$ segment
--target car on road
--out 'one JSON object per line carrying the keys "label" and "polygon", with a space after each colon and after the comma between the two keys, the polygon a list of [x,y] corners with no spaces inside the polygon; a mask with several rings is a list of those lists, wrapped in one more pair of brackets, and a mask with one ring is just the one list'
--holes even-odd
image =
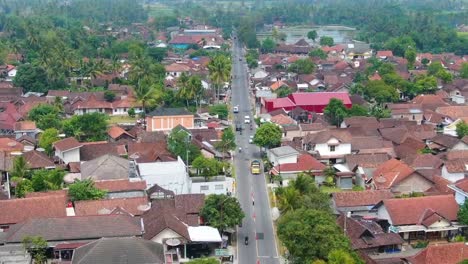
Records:
{"label": "car on road", "polygon": [[249,143],[252,144],[253,143],[253,139],[254,137],[252,134],[249,139]]}
{"label": "car on road", "polygon": [[250,124],[251,120],[250,122],[250,116],[245,116],[244,119],[244,123],[246,124]]}
{"label": "car on road", "polygon": [[238,113],[239,111],[239,110],[238,106],[234,106],[233,109],[233,113]]}
{"label": "car on road", "polygon": [[239,61],[242,61],[242,58],[239,58]]}
{"label": "car on road", "polygon": [[257,175],[255,174],[260,174],[260,161],[256,160],[253,160],[251,163],[251,174]]}
{"label": "car on road", "polygon": [[240,123],[236,123],[236,131],[240,131],[241,133],[242,129],[242,125]]}

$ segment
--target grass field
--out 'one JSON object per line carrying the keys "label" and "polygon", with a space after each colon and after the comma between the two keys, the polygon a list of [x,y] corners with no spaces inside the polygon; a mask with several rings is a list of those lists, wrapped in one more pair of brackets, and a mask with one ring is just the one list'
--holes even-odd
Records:
{"label": "grass field", "polygon": [[457,34],[459,37],[468,38],[468,32],[457,32]]}
{"label": "grass field", "polygon": [[173,8],[163,4],[150,4],[152,5],[147,5],[146,8],[148,8],[149,12],[149,17],[158,17],[172,15],[174,12]]}
{"label": "grass field", "polygon": [[137,118],[132,118],[128,116],[111,116],[108,121],[108,124],[113,125],[113,124],[126,123],[136,123]]}

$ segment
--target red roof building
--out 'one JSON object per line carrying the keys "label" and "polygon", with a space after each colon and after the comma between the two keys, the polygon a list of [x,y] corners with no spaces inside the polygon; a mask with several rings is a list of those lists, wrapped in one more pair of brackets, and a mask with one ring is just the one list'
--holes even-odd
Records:
{"label": "red roof building", "polygon": [[310,112],[323,113],[324,108],[328,105],[329,101],[333,98],[341,100],[347,108],[352,108],[352,103],[349,97],[349,94],[345,92],[321,92],[309,93],[305,92],[303,93],[294,93],[285,98],[280,98],[268,100],[265,100],[265,107],[268,112],[283,108],[285,111],[289,111],[293,109],[298,106],[305,110]]}

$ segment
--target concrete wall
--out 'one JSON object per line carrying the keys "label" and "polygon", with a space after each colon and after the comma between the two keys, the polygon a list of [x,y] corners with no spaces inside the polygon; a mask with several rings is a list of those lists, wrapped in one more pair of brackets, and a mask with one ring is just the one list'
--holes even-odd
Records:
{"label": "concrete wall", "polygon": [[151,239],[153,242],[157,242],[158,243],[163,244],[163,240],[173,238],[180,238],[181,236],[172,230],[167,228],[166,228],[157,235]]}
{"label": "concrete wall", "polygon": [[148,117],[146,118],[147,122],[147,131],[165,131],[172,130],[172,129],[180,124],[181,125],[188,129],[190,129],[194,128],[194,116],[192,115],[183,115],[179,116],[158,116]]}
{"label": "concrete wall", "polygon": [[460,205],[464,203],[466,198],[468,198],[465,195],[457,191],[455,193],[455,198],[456,202]]}
{"label": "concrete wall", "polygon": [[389,214],[384,205],[383,205],[378,208],[377,215],[379,219],[387,219],[389,223],[389,224],[393,224]]}
{"label": "concrete wall", "polygon": [[335,146],[335,151],[331,152],[329,147],[329,143],[333,143],[334,144],[336,142],[331,139],[328,143],[318,144],[315,147],[315,151],[318,151],[320,154],[320,156],[345,156],[343,155],[351,154],[351,144],[347,143],[343,143],[336,145]]}
{"label": "concrete wall", "polygon": [[65,164],[68,164],[70,162],[80,162],[80,153],[79,148],[78,148],[63,152],[59,151],[61,150],[56,150],[55,152],[55,156],[59,157]]}
{"label": "concrete wall", "polygon": [[418,174],[412,174],[394,187],[393,189],[392,187],[392,192],[407,194],[414,192],[424,192],[433,187],[433,184],[422,176]]}

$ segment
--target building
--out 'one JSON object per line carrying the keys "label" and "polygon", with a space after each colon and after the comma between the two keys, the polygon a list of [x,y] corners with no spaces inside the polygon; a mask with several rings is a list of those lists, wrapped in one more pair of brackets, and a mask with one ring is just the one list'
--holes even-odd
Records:
{"label": "building", "polygon": [[337,192],[332,194],[332,205],[336,213],[342,213],[347,214],[364,216],[373,215],[375,216],[376,212],[372,212],[373,207],[385,199],[389,199],[394,197],[393,193],[387,190],[368,190],[366,191],[349,191]]}
{"label": "building", "polygon": [[146,115],[146,131],[169,131],[176,127],[180,125],[188,129],[194,129],[194,115],[183,108],[159,108]]}
{"label": "building", "polygon": [[176,194],[187,194],[191,193],[191,180],[187,172],[185,164],[179,156],[176,161],[159,162],[137,163],[139,174],[142,179],[146,181],[147,185],[147,189],[157,184],[164,189],[172,191]]}
{"label": "building", "polygon": [[427,247],[413,256],[406,258],[407,263],[414,264],[442,264],[440,263],[449,264],[458,264],[462,263],[468,259],[468,246],[464,242],[454,243],[445,244],[447,243],[435,244],[431,244]]}
{"label": "building", "polygon": [[130,170],[131,170],[130,165],[131,161],[110,154],[106,154],[98,158],[82,163],[80,167],[81,173],[81,179],[92,179],[93,181],[114,180],[129,180]]}
{"label": "building", "polygon": [[55,156],[60,159],[62,163],[67,164],[71,162],[80,162],[80,149],[82,146],[82,144],[72,137],[70,137],[58,141],[52,144],[55,150]]}
{"label": "building", "polygon": [[274,166],[281,164],[292,163],[296,163],[299,156],[299,152],[290,146],[281,146],[283,147],[279,147],[267,150],[267,155],[268,159],[272,164]]}
{"label": "building", "polygon": [[466,178],[463,179],[453,184],[449,184],[448,187],[453,190],[455,191],[455,198],[456,202],[460,205],[462,205],[468,197],[468,179]]}
{"label": "building", "polygon": [[350,133],[345,129],[333,129],[329,130],[321,131],[314,134],[307,134],[303,139],[303,149],[307,151],[312,154],[317,155],[319,160],[329,162],[333,164],[343,162],[345,156],[351,154],[351,143],[352,137]]}
{"label": "building", "polygon": [[294,93],[285,98],[267,99],[264,101],[264,105],[266,112],[270,112],[279,109],[283,109],[289,111],[296,107],[300,107],[305,110],[310,112],[323,113],[324,108],[328,105],[329,101],[333,98],[341,100],[347,108],[351,108],[352,104],[347,92],[317,92],[315,93]]}

